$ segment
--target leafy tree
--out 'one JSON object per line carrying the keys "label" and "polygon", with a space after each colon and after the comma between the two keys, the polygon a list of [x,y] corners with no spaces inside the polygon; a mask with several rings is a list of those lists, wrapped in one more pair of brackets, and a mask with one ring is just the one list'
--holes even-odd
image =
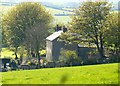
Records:
{"label": "leafy tree", "polygon": [[110,13],[111,6],[112,5],[107,2],[83,2],[81,6],[75,11],[75,15],[72,17],[72,21],[69,26],[68,32],[63,34],[62,38],[68,41],[68,42],[72,42],[70,41],[86,44],[95,44],[97,47],[99,53],[102,59],[104,56],[104,32],[108,31],[107,30],[108,25],[106,23],[107,18]]}
{"label": "leafy tree", "polygon": [[118,14],[120,17],[120,13],[118,12],[112,12],[109,17],[107,23],[108,21],[109,28],[105,35],[105,42],[106,46],[110,49],[110,47],[114,49],[111,49],[115,52],[114,53],[118,54],[118,53],[120,49],[119,50],[120,46],[119,38],[120,36],[119,37],[120,33],[120,32],[118,28],[118,22],[120,22],[119,18],[118,20]]}
{"label": "leafy tree", "polygon": [[[42,23],[40,23],[37,25],[36,25],[31,29],[26,32],[26,39],[25,44],[27,48],[28,46],[29,50],[30,51],[34,51],[36,55],[36,56],[38,59],[38,61],[40,61],[40,52],[39,52],[41,48],[42,50],[43,46],[44,44],[45,46],[45,39],[48,35],[48,29],[47,31],[48,28],[46,24],[41,22]],[[39,66],[40,62],[39,62],[38,66]]]}
{"label": "leafy tree", "polygon": [[[14,47],[15,49],[15,54],[17,59],[17,51],[18,47],[27,41],[28,44],[27,45],[29,45],[29,42],[26,40],[29,40],[30,36],[29,38],[28,32],[29,33],[31,34],[31,33],[35,35],[37,30],[34,31],[34,27],[35,28],[39,29],[39,32],[40,36],[43,36],[44,31],[42,30],[46,30],[47,32],[47,28],[45,29],[49,24],[51,20],[51,16],[49,14],[42,5],[38,3],[28,2],[23,2],[25,3],[21,3],[15,6],[3,16],[2,20],[3,24],[2,27],[3,31],[2,35],[3,33],[3,42],[8,44],[9,47]],[[32,38],[31,40],[34,39],[35,39],[39,41],[36,43],[42,42],[41,40],[44,40],[39,38]],[[37,45],[38,44],[35,45],[39,47],[35,47],[38,48],[37,51],[40,47]],[[39,25],[40,27],[37,26]],[[35,43],[37,42],[33,42]],[[25,46],[27,47],[29,46]]]}

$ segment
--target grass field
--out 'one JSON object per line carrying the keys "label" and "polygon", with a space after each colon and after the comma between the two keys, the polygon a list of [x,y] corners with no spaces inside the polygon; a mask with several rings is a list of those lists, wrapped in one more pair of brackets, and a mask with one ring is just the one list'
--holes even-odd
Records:
{"label": "grass field", "polygon": [[[0,58],[8,57],[13,58],[15,58],[14,52],[12,51],[8,48],[2,48],[1,57]],[[40,53],[40,55],[42,55],[46,54],[46,50],[41,50]],[[23,57],[26,57],[26,51],[24,51]],[[20,53],[17,54],[19,59],[20,56]],[[20,52],[22,51],[17,51]]]}
{"label": "grass field", "polygon": [[[70,12],[62,10],[54,9],[49,7],[45,7],[48,12],[51,12],[49,13],[53,16],[55,23],[60,24],[58,23],[62,24],[60,23],[66,24],[70,21],[71,21],[70,17],[68,16],[54,16],[55,14],[59,14],[63,13],[68,14],[72,14],[72,12]],[[6,12],[8,11],[6,10],[8,10],[13,6],[2,6],[4,5],[0,6],[0,16]]]}
{"label": "grass field", "polygon": [[49,11],[54,17],[54,14],[59,14],[63,13],[68,14],[72,14],[74,13],[63,10],[54,9],[49,7],[45,7],[47,11]]}
{"label": "grass field", "polygon": [[118,84],[118,63],[114,63],[112,64],[104,64],[100,65],[84,66],[69,67],[57,68],[50,68],[34,70],[24,70],[18,71],[6,72],[0,73],[2,76],[2,83],[5,84]]}
{"label": "grass field", "polygon": [[9,50],[10,49],[5,48],[2,48],[1,57],[1,58],[8,57],[15,58],[14,52]]}
{"label": "grass field", "polygon": [[52,14],[55,21],[53,22],[56,24],[66,24],[71,21],[71,18],[68,16],[53,16],[56,14],[60,14],[64,13],[67,14],[74,14],[71,12],[66,11],[62,10],[59,10],[47,7],[46,6],[46,10],[50,12]]}

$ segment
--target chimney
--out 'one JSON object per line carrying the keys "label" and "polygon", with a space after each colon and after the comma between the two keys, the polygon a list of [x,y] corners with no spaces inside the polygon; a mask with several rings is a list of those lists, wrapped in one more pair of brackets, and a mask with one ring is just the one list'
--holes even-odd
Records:
{"label": "chimney", "polygon": [[63,28],[63,32],[67,32],[67,29],[64,25]]}
{"label": "chimney", "polygon": [[57,23],[56,30],[57,31],[61,30],[61,25],[60,27]]}

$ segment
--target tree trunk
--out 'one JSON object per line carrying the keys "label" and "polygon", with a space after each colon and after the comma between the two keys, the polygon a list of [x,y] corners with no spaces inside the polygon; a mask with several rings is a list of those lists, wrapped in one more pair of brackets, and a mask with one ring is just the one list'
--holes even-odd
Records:
{"label": "tree trunk", "polygon": [[40,68],[40,55],[38,50],[37,52],[36,55],[37,53],[38,63],[38,68]]}
{"label": "tree trunk", "polygon": [[[100,43],[99,43],[99,41],[98,41],[98,35],[95,36],[96,39],[96,42],[95,43],[97,47],[99,54],[100,55],[100,58],[104,58],[103,43],[101,37],[100,37]],[[100,44],[100,45],[99,45]]]}
{"label": "tree trunk", "polygon": [[40,37],[36,36],[36,41],[35,39],[36,43],[36,53],[38,60],[38,68],[40,68],[40,56],[39,49],[40,49],[39,40],[38,42],[39,38]]}
{"label": "tree trunk", "polygon": [[16,47],[15,50],[15,59],[18,59],[17,52],[17,48],[19,47]]}
{"label": "tree trunk", "polygon": [[101,58],[104,58],[104,53],[103,42],[103,38],[101,33],[100,35],[100,50]]}
{"label": "tree trunk", "polygon": [[30,47],[29,49],[28,47],[27,52],[27,56],[30,57],[31,57]]}
{"label": "tree trunk", "polygon": [[96,44],[100,57],[102,58],[101,50],[99,46],[99,42],[96,43]]}

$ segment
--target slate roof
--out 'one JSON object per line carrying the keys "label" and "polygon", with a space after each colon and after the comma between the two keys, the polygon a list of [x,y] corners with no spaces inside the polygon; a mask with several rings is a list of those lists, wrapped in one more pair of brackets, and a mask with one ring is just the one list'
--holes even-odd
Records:
{"label": "slate roof", "polygon": [[55,32],[51,35],[46,38],[46,40],[52,41],[57,38],[61,35],[62,32],[63,34],[63,31],[61,30],[57,32]]}

